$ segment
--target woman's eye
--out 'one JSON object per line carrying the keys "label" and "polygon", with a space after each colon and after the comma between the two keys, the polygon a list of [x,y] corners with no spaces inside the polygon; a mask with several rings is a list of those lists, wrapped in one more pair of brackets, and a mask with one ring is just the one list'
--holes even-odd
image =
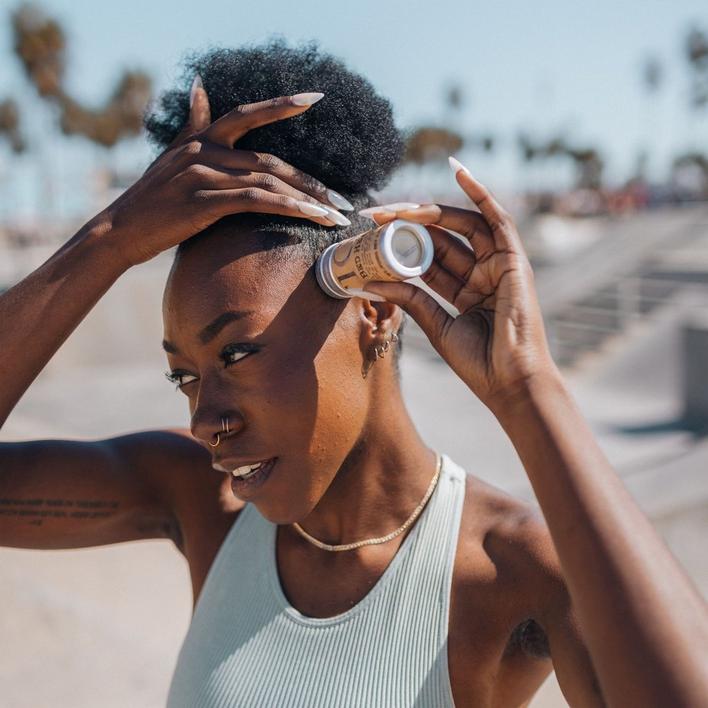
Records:
{"label": "woman's eye", "polygon": [[[234,364],[260,348],[259,346],[251,344],[242,343],[229,345],[223,349],[220,357],[226,367]],[[184,370],[165,371],[165,377],[171,382],[175,384],[177,389],[181,389],[188,384],[197,380],[197,377]]]}
{"label": "woman's eye", "polygon": [[222,352],[221,357],[226,366],[233,364],[259,349],[259,346],[243,343],[241,344],[234,344],[226,346]]}
{"label": "woman's eye", "polygon": [[196,377],[186,372],[176,371],[170,372],[165,372],[165,377],[171,382],[176,384],[176,388],[178,389],[191,382],[196,379]]}
{"label": "woman's eye", "polygon": [[234,363],[240,359],[248,355],[249,352],[228,352],[230,353],[225,353],[224,358],[227,363]]}

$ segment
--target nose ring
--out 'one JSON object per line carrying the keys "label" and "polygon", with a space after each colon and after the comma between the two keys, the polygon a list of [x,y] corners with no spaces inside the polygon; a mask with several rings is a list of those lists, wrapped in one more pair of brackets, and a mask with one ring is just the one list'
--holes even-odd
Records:
{"label": "nose ring", "polygon": [[[222,430],[221,432],[229,433],[228,417],[221,417]],[[219,446],[220,440],[220,433],[216,433],[217,442],[213,444],[210,441],[208,444],[213,447]]]}

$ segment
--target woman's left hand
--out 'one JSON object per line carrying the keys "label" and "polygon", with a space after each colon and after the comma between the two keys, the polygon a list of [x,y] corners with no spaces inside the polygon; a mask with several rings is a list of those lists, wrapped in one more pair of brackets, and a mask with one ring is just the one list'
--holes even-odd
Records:
{"label": "woman's left hand", "polygon": [[[413,209],[401,209],[399,205],[375,207],[366,211],[379,225],[398,218],[427,225],[435,247],[433,263],[421,279],[460,312],[458,316],[451,315],[423,290],[410,283],[371,281],[364,288],[398,305],[418,323],[439,353],[479,398],[494,411],[520,393],[524,393],[532,382],[557,371],[549,353],[531,267],[512,219],[483,185],[473,178],[460,163],[451,161],[458,184],[482,212],[429,203]],[[472,247],[453,235],[449,231],[459,233]]]}

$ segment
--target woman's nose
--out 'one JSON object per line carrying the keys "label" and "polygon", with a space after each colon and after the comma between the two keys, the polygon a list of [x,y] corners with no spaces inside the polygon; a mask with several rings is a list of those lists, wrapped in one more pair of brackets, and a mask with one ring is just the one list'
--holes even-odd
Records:
{"label": "woman's nose", "polygon": [[215,447],[224,439],[232,436],[238,433],[243,427],[243,419],[240,414],[234,411],[226,411],[218,415],[214,414],[203,414],[196,410],[192,418],[190,428],[193,436],[205,444]]}

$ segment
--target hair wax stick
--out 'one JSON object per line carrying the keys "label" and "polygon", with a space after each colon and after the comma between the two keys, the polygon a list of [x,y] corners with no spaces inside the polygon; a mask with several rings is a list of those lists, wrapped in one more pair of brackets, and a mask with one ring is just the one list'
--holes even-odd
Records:
{"label": "hair wax stick", "polygon": [[357,296],[380,301],[386,299],[376,294],[367,292],[361,289],[369,280],[398,281],[422,275],[432,264],[434,247],[428,230],[420,224],[398,219],[329,246],[318,258],[315,268],[317,281],[324,292],[332,297],[345,299]]}

